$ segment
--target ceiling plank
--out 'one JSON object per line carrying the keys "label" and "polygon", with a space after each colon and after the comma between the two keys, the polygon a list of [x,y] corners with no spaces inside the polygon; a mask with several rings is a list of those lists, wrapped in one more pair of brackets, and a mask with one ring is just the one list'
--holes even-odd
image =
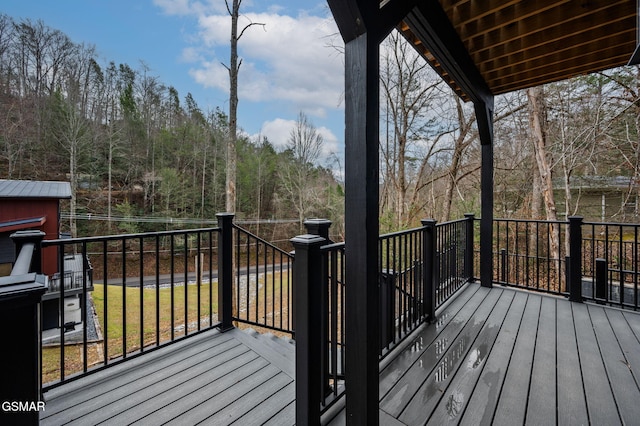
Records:
{"label": "ceiling plank", "polygon": [[487,84],[482,77],[440,5],[436,0],[421,2],[408,16],[405,20],[413,30],[416,36],[438,61],[440,67],[450,75],[464,93],[475,103],[484,102],[488,104],[493,104],[493,95]]}
{"label": "ceiling plank", "polygon": [[[457,93],[468,99],[474,95],[474,82],[483,81],[493,95],[572,77],[577,75],[625,65],[635,50],[636,42],[638,7],[635,0],[538,0],[534,1],[514,0],[423,0],[417,10],[400,30],[404,35]],[[437,19],[430,16],[433,3],[439,4],[441,13]],[[473,73],[466,71],[474,67],[482,78],[470,80]],[[439,26],[438,19],[448,20],[446,25]],[[462,48],[448,41],[453,39],[462,44]],[[470,58],[473,67],[468,66],[465,57]],[[433,27],[427,31],[423,28],[427,24]],[[456,38],[447,33],[452,28]],[[446,40],[446,46],[436,40]]]}

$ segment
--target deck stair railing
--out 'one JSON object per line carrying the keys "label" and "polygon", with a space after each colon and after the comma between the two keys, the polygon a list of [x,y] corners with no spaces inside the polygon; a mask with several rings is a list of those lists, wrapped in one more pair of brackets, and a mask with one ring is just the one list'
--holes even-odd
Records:
{"label": "deck stair railing", "polygon": [[234,224],[233,229],[234,250],[232,274],[236,274],[233,278],[233,320],[241,323],[264,328],[291,335],[294,333],[293,318],[291,303],[292,299],[292,275],[293,255]]}

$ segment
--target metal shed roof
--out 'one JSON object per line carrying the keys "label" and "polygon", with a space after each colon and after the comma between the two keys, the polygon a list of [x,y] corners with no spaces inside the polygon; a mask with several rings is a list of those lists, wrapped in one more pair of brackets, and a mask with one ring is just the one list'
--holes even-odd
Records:
{"label": "metal shed roof", "polygon": [[72,196],[70,183],[66,182],[48,181],[7,180],[0,179],[0,198],[23,198],[70,199]]}

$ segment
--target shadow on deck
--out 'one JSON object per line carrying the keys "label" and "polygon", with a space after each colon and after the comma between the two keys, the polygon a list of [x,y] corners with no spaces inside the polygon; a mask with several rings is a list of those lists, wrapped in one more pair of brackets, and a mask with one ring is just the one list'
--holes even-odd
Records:
{"label": "shadow on deck", "polygon": [[[632,424],[640,417],[640,314],[592,304],[572,303],[563,298],[498,287],[488,289],[472,284],[466,286],[450,303],[439,311],[437,324],[421,326],[396,353],[385,360],[380,370],[380,424],[425,424]],[[48,392],[46,410],[41,416],[41,424],[63,424],[67,422],[87,424],[173,423],[186,424],[291,424],[295,423],[294,346],[279,339],[233,330],[226,333],[208,332]],[[345,423],[345,412],[338,409],[335,418],[324,420],[338,425]]]}

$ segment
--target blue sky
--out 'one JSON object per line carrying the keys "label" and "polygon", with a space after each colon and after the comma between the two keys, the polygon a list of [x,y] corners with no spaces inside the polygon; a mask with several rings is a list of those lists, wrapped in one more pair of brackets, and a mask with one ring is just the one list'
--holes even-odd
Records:
{"label": "blue sky", "polygon": [[[222,63],[229,64],[230,19],[223,0],[2,0],[0,11],[16,19],[42,20],[46,25],[64,32],[75,42],[95,46],[102,63],[126,63],[135,69],[142,69],[142,62],[163,84],[175,86],[182,100],[190,91],[203,111],[219,107],[228,112],[228,73]],[[333,45],[341,41],[325,0],[242,0],[240,24],[265,23],[265,27],[253,26],[241,37],[239,51],[242,62],[239,85],[239,124],[249,136],[266,135],[275,146],[284,146],[299,111],[303,111],[324,137],[326,157],[333,153],[342,159],[344,134],[343,87],[343,57]]]}

